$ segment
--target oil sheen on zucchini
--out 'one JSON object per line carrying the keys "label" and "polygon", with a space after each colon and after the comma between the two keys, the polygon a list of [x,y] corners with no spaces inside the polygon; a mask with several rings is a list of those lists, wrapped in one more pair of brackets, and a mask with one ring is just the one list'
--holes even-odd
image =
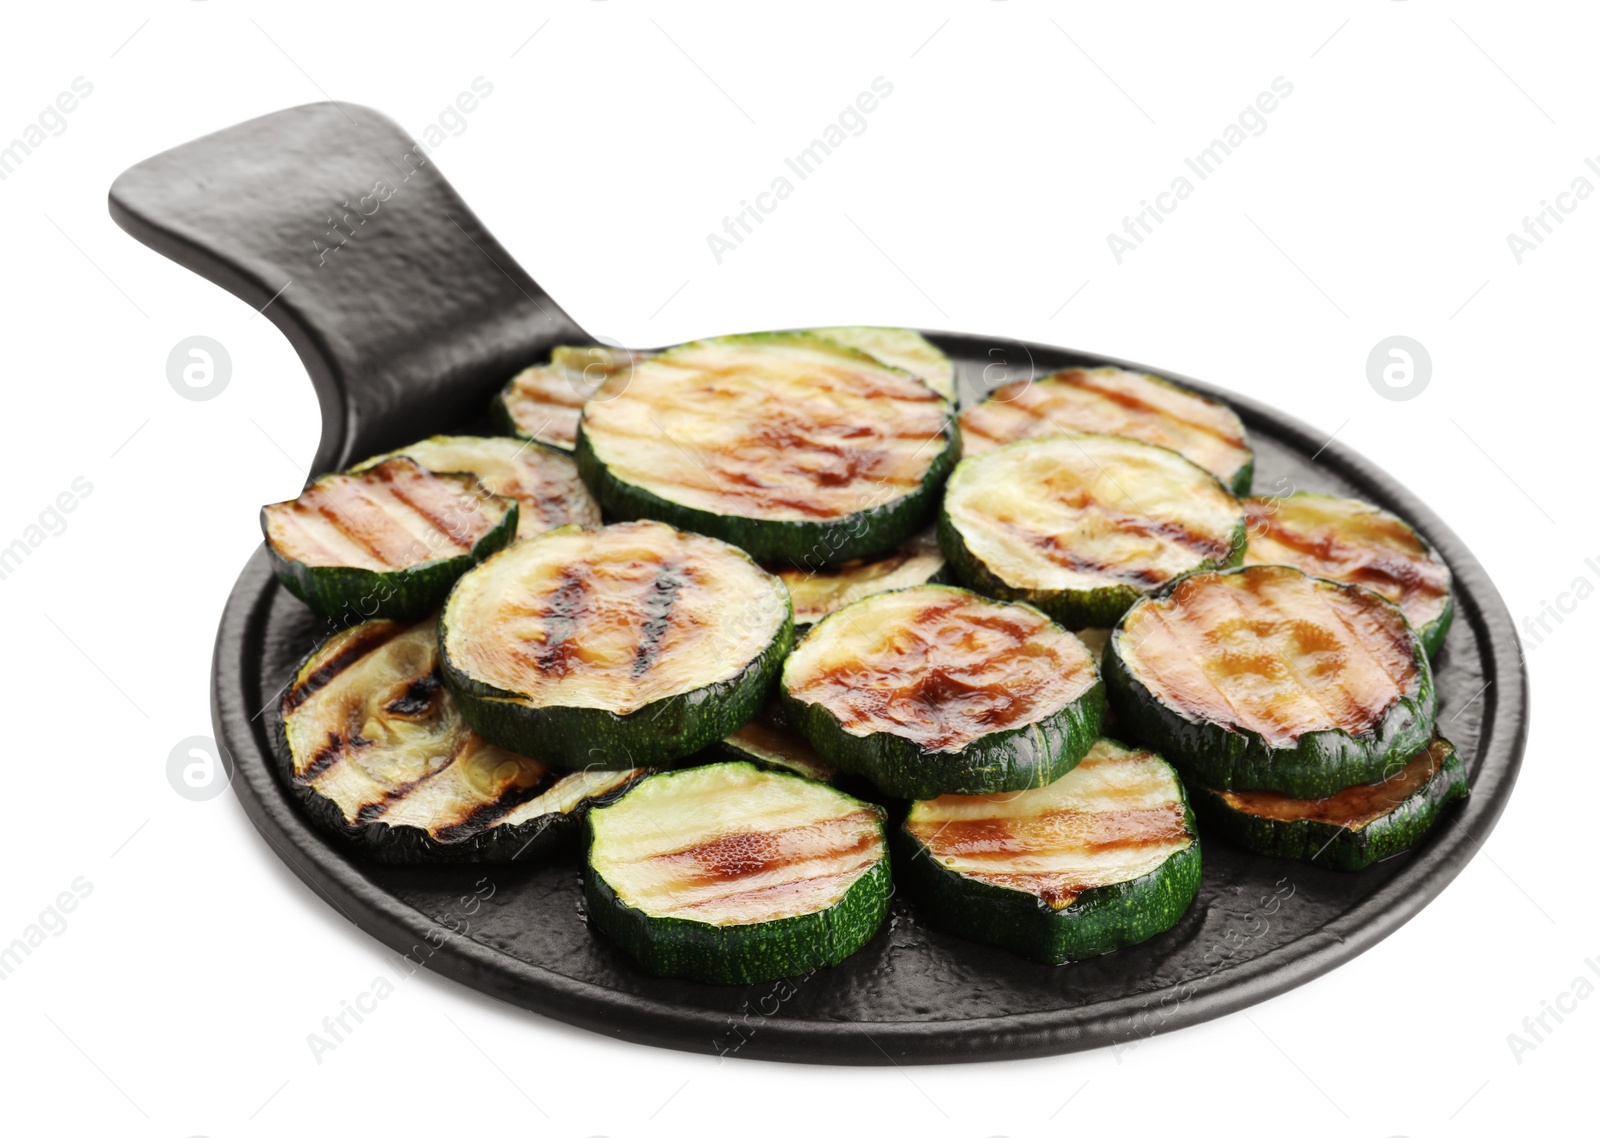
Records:
{"label": "oil sheen on zucchini", "polygon": [[490,413],[504,433],[566,451],[573,450],[582,407],[592,393],[611,376],[628,374],[635,362],[648,357],[648,353],[600,345],[586,346],[559,346],[552,351],[550,362],[533,366],[517,373],[494,399]]}
{"label": "oil sheen on zucchini", "polygon": [[1173,449],[1211,473],[1235,494],[1249,493],[1255,462],[1241,421],[1228,405],[1157,377],[1113,367],[1069,368],[1037,380],[1006,384],[960,414],[965,455],[973,455],[1022,438],[1072,432],[1118,435]]}
{"label": "oil sheen on zucchini", "polygon": [[1393,514],[1363,501],[1302,492],[1285,496],[1244,499],[1250,527],[1245,564],[1286,564],[1316,576],[1366,586],[1399,606],[1418,633],[1430,657],[1441,647],[1453,616],[1450,571],[1441,558],[1415,530]]}
{"label": "oil sheen on zucchini", "polygon": [[439,674],[436,620],[430,617],[416,624],[372,620],[336,634],[304,659],[279,705],[278,755],[283,776],[310,817],[322,828],[353,844],[363,856],[390,863],[527,860],[579,836],[578,821],[588,806],[620,791],[645,771],[558,771],[544,762],[488,744],[465,724]]}
{"label": "oil sheen on zucchini", "polygon": [[1149,939],[1175,925],[1193,901],[1201,876],[1200,844],[1182,784],[1171,767],[1155,754],[1100,739],[1076,768],[1048,785],[1014,794],[942,797],[913,803],[901,828],[895,853],[897,874],[930,922],[966,938],[1002,946],[1047,964],[1084,959]]}
{"label": "oil sheen on zucchini", "polygon": [[489,493],[518,501],[517,540],[563,525],[598,526],[601,522],[600,509],[584,485],[571,458],[525,441],[504,437],[440,436],[432,437],[392,453],[371,459],[351,469],[356,474],[398,454],[409,457],[426,469],[436,473],[458,472],[472,474]]}
{"label": "oil sheen on zucchini", "polygon": [[1136,601],[1185,573],[1238,563],[1244,552],[1246,527],[1243,507],[1212,475],[1171,450],[1111,435],[1057,435],[1020,441],[964,459],[949,480],[939,524],[939,541],[957,581],[986,595],[1032,603],[1069,628],[1109,627]]}
{"label": "oil sheen on zucchini", "polygon": [[1209,833],[1218,833],[1255,852],[1345,870],[1358,870],[1416,845],[1430,831],[1449,802],[1468,795],[1467,773],[1452,744],[1438,736],[1385,781],[1349,787],[1331,796],[1312,800],[1291,798],[1271,791],[1217,791],[1197,786],[1194,790],[1195,807]]}
{"label": "oil sheen on zucchini", "polygon": [[635,522],[588,530],[567,526],[518,543],[464,576],[448,598],[441,619],[442,669],[468,723],[491,742],[565,766],[622,769],[666,763],[693,753],[739,728],[765,704],[793,638],[789,597],[782,583],[730,544],[653,522]]}
{"label": "oil sheen on zucchini", "polygon": [[1161,752],[1196,783],[1220,790],[1272,790],[1298,798],[1323,798],[1355,784],[1381,781],[1427,744],[1433,736],[1436,695],[1427,655],[1399,609],[1367,589],[1308,576],[1295,568],[1272,565],[1197,574],[1180,580],[1166,595],[1142,601],[1127,613],[1111,637],[1102,665],[1111,704],[1123,729]]}
{"label": "oil sheen on zucchini", "polygon": [[1094,663],[1082,642],[1031,606],[993,601],[963,589],[931,585],[878,594],[842,608],[815,625],[785,663],[780,683],[786,721],[830,764],[869,780],[885,793],[902,799],[1009,791],[1047,784],[1074,767],[1098,736],[1104,712],[1104,694]]}
{"label": "oil sheen on zucchini", "polygon": [[585,407],[575,452],[583,476],[610,515],[621,518],[651,518],[733,542],[765,562],[787,562],[809,568],[887,553],[929,523],[959,444],[950,404],[920,379],[860,352],[808,334],[772,333],[729,337],[683,345],[636,365],[627,379],[610,380]]}
{"label": "oil sheen on zucchini", "polygon": [[859,560],[813,570],[791,567],[773,567],[790,591],[797,627],[809,626],[847,604],[876,593],[939,581],[944,571],[945,562],[933,530],[919,534],[888,555],[880,558]]}
{"label": "oil sheen on zucchini", "polygon": [[889,365],[903,369],[922,379],[939,394],[953,404],[956,399],[954,365],[946,355],[917,332],[902,328],[859,326],[813,328],[812,333],[848,347],[860,350]]}
{"label": "oil sheen on zucchini", "polygon": [[471,474],[432,474],[407,456],[389,458],[358,473],[335,473],[316,479],[295,500],[264,506],[260,519],[274,570],[284,587],[323,617],[353,616],[413,619],[435,609],[462,573],[514,539],[520,509],[515,500],[487,495]]}
{"label": "oil sheen on zucchini", "polygon": [[648,973],[726,984],[744,984],[804,974],[840,962],[863,946],[882,924],[891,890],[883,810],[810,780],[736,761],[664,773],[642,780],[617,802],[589,814],[590,848],[584,874],[589,924],[630,953]]}

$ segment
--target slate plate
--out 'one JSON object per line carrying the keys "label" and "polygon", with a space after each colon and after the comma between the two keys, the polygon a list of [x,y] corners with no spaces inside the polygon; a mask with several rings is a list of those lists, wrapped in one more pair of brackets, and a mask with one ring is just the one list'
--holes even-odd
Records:
{"label": "slate plate", "polygon": [[[537,1012],[613,1036],[680,1049],[775,1060],[864,1064],[975,1061],[1126,1044],[1254,1004],[1315,977],[1372,946],[1427,904],[1468,863],[1506,805],[1523,754],[1527,714],[1526,679],[1510,617],[1480,564],[1431,511],[1371,463],[1271,409],[1147,366],[1143,368],[1231,399],[1257,447],[1257,492],[1321,491],[1365,497],[1411,521],[1443,554],[1456,578],[1457,620],[1436,663],[1441,725],[1469,765],[1473,792],[1419,848],[1354,876],[1250,855],[1217,840],[1206,841],[1200,896],[1177,927],[1147,943],[1090,961],[1052,968],[927,929],[900,899],[884,929],[854,958],[811,977],[735,989],[648,977],[585,927],[576,856],[528,867],[384,868],[353,861],[301,817],[273,770],[270,733],[278,694],[319,634],[319,622],[276,584],[260,549],[237,580],[218,631],[213,668],[213,717],[237,794],[272,849],[326,901],[375,938],[441,974]],[[352,104],[317,103],[262,117],[166,152],[123,173],[109,195],[112,217],[139,240],[262,308],[298,349],[319,394],[324,424],[314,475],[441,430],[470,426],[506,377],[559,342],[593,342],[509,256],[445,182],[426,153],[384,116]],[[1065,365],[1123,363],[1036,343],[928,332],[957,363],[965,395]]]}

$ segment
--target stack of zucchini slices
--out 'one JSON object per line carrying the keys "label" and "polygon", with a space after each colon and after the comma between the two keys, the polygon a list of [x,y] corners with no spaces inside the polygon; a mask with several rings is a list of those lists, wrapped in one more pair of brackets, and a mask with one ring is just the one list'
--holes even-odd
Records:
{"label": "stack of zucchini slices", "polygon": [[1163,595],[1142,601],[1129,611],[1111,637],[1103,660],[1107,687],[1120,721],[1138,738],[1159,748],[1183,770],[1204,823],[1257,852],[1356,870],[1413,845],[1433,826],[1445,804],[1467,792],[1465,772],[1449,743],[1435,735],[1436,698],[1427,650],[1400,608],[1364,587],[1312,576],[1292,566],[1269,564],[1186,576]]}
{"label": "stack of zucchini slices", "polygon": [[[1083,959],[1152,938],[1180,921],[1199,889],[1201,855],[1196,820],[1261,853],[1353,870],[1411,846],[1467,787],[1460,759],[1435,730],[1431,664],[1451,621],[1449,570],[1413,529],[1376,507],[1321,495],[1248,499],[1254,461],[1241,421],[1226,405],[1158,378],[1116,368],[1074,369],[997,390],[956,417],[952,361],[920,334],[898,328],[839,327],[705,339],[654,353],[572,344],[513,377],[490,408],[504,437],[437,436],[314,481],[298,499],[264,508],[261,522],[279,579],[335,630],[303,661],[279,705],[280,770],[313,821],[366,856],[396,862],[515,861],[582,839],[588,922],[650,973],[745,984],[837,965],[880,929],[897,879],[929,924],[1048,963]],[[1131,746],[1103,737],[1111,713]]]}

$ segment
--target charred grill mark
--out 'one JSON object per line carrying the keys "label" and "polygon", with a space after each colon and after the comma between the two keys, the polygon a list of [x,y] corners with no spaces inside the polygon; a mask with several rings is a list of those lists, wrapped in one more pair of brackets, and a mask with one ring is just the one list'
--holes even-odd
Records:
{"label": "charred grill mark", "polygon": [[[1018,536],[1045,555],[1053,563],[1070,570],[1121,580],[1146,588],[1162,584],[1172,575],[1150,568],[1101,561],[1087,556],[1076,548],[1076,536],[1071,533],[1045,533],[1009,519],[997,519],[1002,527]],[[1176,544],[1206,560],[1219,561],[1226,558],[1231,548],[1230,543],[1194,533],[1178,523],[1113,513],[1102,508],[1099,512],[1109,516],[1117,529]]]}
{"label": "charred grill mark", "polygon": [[[876,822],[875,815],[866,810],[844,816],[772,830],[737,831],[715,837],[688,847],[652,855],[648,860],[670,869],[674,885],[688,886],[731,883],[781,867],[809,862],[833,862],[869,851],[880,843],[880,835],[874,826],[862,824]],[[798,848],[791,839],[821,832],[829,835],[830,841],[813,849]],[[716,900],[721,901],[749,890],[732,890],[718,894]],[[852,838],[852,830],[860,831]]]}
{"label": "charred grill mark", "polygon": [[548,774],[531,786],[523,788],[511,787],[493,802],[480,804],[458,820],[433,831],[434,838],[439,841],[449,843],[466,840],[491,828],[513,810],[543,794],[554,780]]}
{"label": "charred grill mark", "polygon": [[352,635],[348,642],[336,654],[319,664],[286,692],[280,705],[280,713],[286,718],[347,668],[365,656],[376,651],[405,630],[405,626],[386,622],[375,622],[364,626],[360,635]]}
{"label": "charred grill mark", "polygon": [[[1353,733],[1369,730],[1375,719],[1404,692],[1415,690],[1420,674],[1411,652],[1412,635],[1405,623],[1380,597],[1303,575],[1296,568],[1266,565],[1227,575],[1199,575],[1182,581],[1169,598],[1147,609],[1142,620],[1156,624],[1141,636],[1135,624],[1127,627],[1135,666],[1145,668],[1159,698],[1192,714],[1262,734],[1272,745],[1284,745],[1310,730],[1340,728]],[[1194,674],[1171,670],[1168,660],[1191,662]],[[1356,628],[1346,614],[1373,617]],[[1301,656],[1310,653],[1314,667],[1303,671]],[[1320,718],[1308,724],[1309,707]],[[1238,677],[1250,677],[1249,684],[1234,683]]]}
{"label": "charred grill mark", "polygon": [[[403,782],[386,791],[375,801],[363,804],[357,811],[356,824],[368,824],[378,821],[391,809],[421,785],[449,771],[455,763],[461,759],[463,741],[459,742],[457,752],[446,762],[414,779]],[[369,740],[353,739],[352,745],[371,745]]]}
{"label": "charred grill mark", "polygon": [[[1251,536],[1289,551],[1291,563],[1306,571],[1366,585],[1387,596],[1430,601],[1443,596],[1448,591],[1446,569],[1430,555],[1421,541],[1397,526],[1388,527],[1384,536],[1410,546],[1409,551],[1388,550],[1362,543],[1359,539],[1346,539],[1336,532],[1319,532],[1320,527],[1300,527],[1281,515],[1273,500],[1246,499]],[[1270,553],[1251,563],[1265,563]]]}
{"label": "charred grill mark", "polygon": [[581,564],[565,566],[561,572],[561,582],[550,602],[550,607],[545,617],[546,637],[536,657],[538,668],[564,677],[575,663],[576,646],[570,642],[576,634],[585,609],[586,577]]}
{"label": "charred grill mark", "polygon": [[461,509],[458,503],[443,503],[432,501],[421,495],[411,495],[397,485],[389,487],[392,497],[426,521],[433,532],[456,550],[468,551],[488,528],[488,517],[476,504]]}
{"label": "charred grill mark", "polygon": [[442,689],[442,678],[436,669],[432,674],[415,679],[408,685],[404,694],[387,705],[385,710],[388,714],[411,718],[423,716],[432,708]]}
{"label": "charred grill mark", "polygon": [[1062,810],[1029,818],[984,818],[948,821],[929,831],[928,826],[912,827],[912,833],[935,857],[957,857],[1001,863],[1019,854],[1060,849],[1096,854],[1123,849],[1140,849],[1169,843],[1189,835],[1182,807],[1175,803],[1155,808],[1117,811],[1079,812]]}
{"label": "charred grill mark", "polygon": [[296,772],[294,776],[296,782],[302,784],[310,784],[331,767],[342,757],[345,747],[345,740],[337,732],[329,732],[327,743],[314,754],[304,770]]}
{"label": "charred grill mark", "polygon": [[654,664],[670,627],[673,609],[684,583],[682,572],[678,564],[668,564],[659,570],[644,604],[644,619],[640,631],[640,637],[632,667],[632,675],[636,678],[645,674]]}
{"label": "charred grill mark", "polygon": [[1078,696],[1095,677],[1091,659],[1076,639],[1049,637],[1046,619],[1015,606],[1007,608],[957,597],[943,602],[918,605],[904,628],[828,663],[820,662],[792,680],[795,697],[823,705],[847,728],[871,723],[936,751],[963,742],[980,733],[1028,722]]}
{"label": "charred grill mark", "polygon": [[858,874],[864,866],[858,862],[847,866],[791,881],[777,882],[762,886],[724,893],[683,904],[669,904],[663,911],[670,913],[684,913],[727,906],[731,904],[747,904],[758,898],[774,906],[787,897],[802,896],[812,891],[822,882],[835,882]]}
{"label": "charred grill mark", "polygon": [[[1212,424],[1178,415],[1173,411],[1143,399],[1126,390],[1100,383],[1102,377],[1089,370],[1063,374],[1063,381],[1093,393],[1142,418],[1157,420],[1170,420],[1228,443],[1238,442],[1233,436],[1217,429]],[[1200,396],[1184,392],[1198,401],[1203,401]]]}

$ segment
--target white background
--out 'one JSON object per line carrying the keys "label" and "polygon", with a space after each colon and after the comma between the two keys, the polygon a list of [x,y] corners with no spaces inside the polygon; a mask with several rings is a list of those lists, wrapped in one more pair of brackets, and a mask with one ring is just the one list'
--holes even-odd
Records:
{"label": "white background", "polygon": [[[318,410],[299,362],[268,320],[116,230],[103,204],[114,175],[150,154],[245,118],[329,96],[370,104],[420,133],[479,75],[494,91],[432,157],[503,242],[584,327],[622,342],[651,345],[739,329],[855,322],[986,331],[1143,359],[1271,402],[1377,460],[1429,502],[1480,556],[1520,621],[1600,571],[1593,499],[1594,270],[1600,202],[1586,201],[1518,265],[1505,239],[1600,155],[1593,7],[1412,2],[1111,7],[993,2],[888,6],[589,3],[413,6],[155,1],[9,9],[0,79],[0,143],[17,136],[79,75],[94,92],[3,181],[6,414],[2,546],[81,475],[93,491],[0,587],[7,641],[0,942],[10,942],[80,876],[93,891],[0,987],[0,1116],[7,1131],[233,1135],[328,1129],[634,1135],[901,1128],[944,1135],[1291,1129],[1312,1134],[1499,1133],[1589,1106],[1600,999],[1587,1000],[1519,1061],[1506,1040],[1600,955],[1589,793],[1598,601],[1579,600],[1530,655],[1537,721],[1517,793],[1485,850],[1432,906],[1365,956],[1269,1004],[1124,1051],[936,1069],[833,1069],[727,1062],[613,1042],[528,1015],[426,974],[406,982],[318,1065],[305,1038],[398,959],[337,916],[280,866],[229,795],[192,803],[168,786],[167,755],[181,738],[209,734],[208,671],[213,629],[235,575],[259,540],[256,507],[297,493],[319,436]],[[742,246],[716,263],[705,239],[880,75],[894,93]],[[1280,75],[1294,93],[1142,246],[1116,263],[1105,239]],[[1392,333],[1416,337],[1433,357],[1431,386],[1408,403],[1381,398],[1367,382],[1368,351]],[[188,402],[167,385],[167,352],[194,333],[225,344],[234,375],[220,398]]]}

